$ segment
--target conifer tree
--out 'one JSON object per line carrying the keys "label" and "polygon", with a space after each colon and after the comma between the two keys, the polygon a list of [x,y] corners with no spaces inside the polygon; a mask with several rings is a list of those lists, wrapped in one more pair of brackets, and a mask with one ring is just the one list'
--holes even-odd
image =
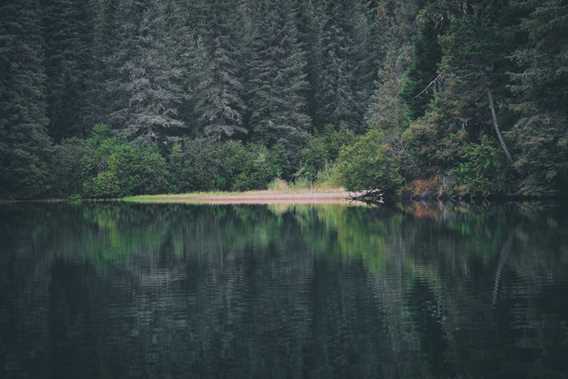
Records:
{"label": "conifer tree", "polygon": [[113,112],[113,118],[120,130],[131,139],[141,139],[147,142],[159,140],[167,134],[169,129],[184,127],[183,123],[178,116],[178,107],[182,99],[180,84],[181,78],[181,71],[173,65],[174,57],[166,27],[166,15],[163,3],[154,2],[137,1],[130,10],[130,17],[131,23],[127,30],[124,51],[128,51],[125,62],[121,69],[121,81],[118,88],[121,92],[123,105]]}
{"label": "conifer tree", "polygon": [[43,22],[43,36],[45,41],[46,51],[45,68],[47,76],[47,89],[48,115],[50,119],[49,132],[57,140],[73,136],[85,136],[87,127],[84,118],[88,106],[88,98],[85,94],[91,85],[93,36],[94,27],[93,22],[94,10],[90,8],[93,3],[89,0],[42,0]]}
{"label": "conifer tree", "polygon": [[46,112],[47,108],[45,95],[46,91],[46,78],[43,63],[43,44],[40,25],[41,17],[39,13],[40,8],[37,0],[5,0],[0,5],[0,197],[19,198],[37,197],[47,193],[49,189],[48,163],[50,147],[50,140],[47,134],[48,119]]}
{"label": "conifer tree", "polygon": [[203,134],[220,138],[233,136],[237,133],[247,133],[243,121],[243,115],[245,111],[245,104],[243,98],[243,84],[241,79],[240,42],[237,37],[236,29],[239,24],[230,0],[214,0],[202,8],[206,15],[205,21],[207,24],[200,27],[202,36],[207,46],[207,57],[205,58],[209,63],[201,75],[201,81],[197,84],[196,103],[196,109],[200,117],[200,122]]}
{"label": "conifer tree", "polygon": [[568,98],[568,2],[559,0],[547,0],[543,1],[516,1],[515,4],[525,15],[519,26],[519,33],[528,36],[528,40],[517,49],[513,56],[513,62],[519,65],[518,71],[512,74],[513,103],[511,107],[520,118],[511,132],[514,145],[515,168],[522,176],[519,192],[525,194],[563,194],[568,186]]}
{"label": "conifer tree", "polygon": [[251,69],[251,76],[253,85],[251,103],[252,113],[251,120],[252,128],[259,139],[269,144],[273,144],[283,138],[288,138],[295,134],[302,134],[310,131],[310,119],[306,112],[307,105],[305,96],[307,88],[305,55],[297,37],[297,30],[294,19],[294,11],[288,1],[277,2],[267,1],[261,23],[254,42],[254,58]]}
{"label": "conifer tree", "polygon": [[322,69],[320,77],[321,83],[321,91],[319,95],[318,118],[323,124],[333,124],[345,129],[354,129],[356,125],[356,97],[354,91],[353,75],[355,70],[354,62],[350,58],[353,46],[353,39],[349,29],[342,19],[348,16],[344,13],[345,9],[340,1],[328,3],[326,7],[326,18],[323,31],[323,56]]}
{"label": "conifer tree", "polygon": [[250,104],[251,110],[250,123],[256,139],[266,144],[271,145],[279,144],[286,147],[290,161],[296,160],[298,152],[311,128],[311,120],[307,112],[307,102],[306,97],[308,85],[307,79],[305,54],[298,38],[298,32],[296,24],[295,10],[291,1],[282,1],[276,2],[268,0],[259,16],[261,20],[253,44],[253,51],[254,57],[251,63],[251,91]]}

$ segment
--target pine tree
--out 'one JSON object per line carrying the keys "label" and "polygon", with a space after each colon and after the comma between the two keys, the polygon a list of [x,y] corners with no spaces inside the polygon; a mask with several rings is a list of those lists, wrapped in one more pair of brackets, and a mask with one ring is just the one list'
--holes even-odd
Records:
{"label": "pine tree", "polygon": [[400,96],[403,83],[401,79],[411,60],[411,43],[415,28],[415,19],[418,9],[417,1],[400,2],[392,0],[381,0],[377,7],[377,22],[379,30],[378,45],[380,49],[380,61],[374,93],[366,115],[366,123],[371,127],[378,127],[389,130],[385,135],[389,138],[398,138],[408,125],[407,112],[407,106]]}
{"label": "pine tree", "polygon": [[241,78],[242,63],[240,59],[240,49],[241,43],[235,30],[239,24],[235,18],[232,5],[229,0],[213,0],[200,8],[206,13],[205,24],[199,27],[201,36],[207,47],[207,59],[209,63],[203,72],[201,79],[197,86],[196,101],[196,109],[200,116],[200,122],[203,134],[217,138],[231,137],[238,133],[247,133],[243,121],[245,106],[243,98],[243,84]]}
{"label": "pine tree", "polygon": [[93,20],[94,29],[93,34],[92,61],[91,80],[90,85],[85,94],[88,101],[85,117],[85,124],[91,127],[100,123],[111,124],[110,115],[112,113],[118,92],[116,91],[119,66],[115,60],[118,54],[117,52],[121,45],[122,27],[121,12],[124,2],[123,0],[110,1],[100,0],[92,0],[94,4],[90,7],[94,11]]}
{"label": "pine tree", "polygon": [[514,61],[520,66],[521,70],[513,75],[514,84],[513,88],[521,101],[516,108],[520,112],[532,114],[544,111],[552,111],[565,110],[568,103],[568,6],[567,1],[557,0],[533,1],[517,0],[517,5],[523,12],[528,13],[520,25],[520,32],[528,34],[528,41],[517,49],[514,55]]}
{"label": "pine tree", "polygon": [[404,75],[401,91],[401,97],[408,106],[409,115],[410,120],[414,120],[424,115],[428,105],[433,97],[433,93],[436,89],[435,85],[432,90],[426,90],[430,84],[436,81],[438,76],[438,69],[442,56],[441,47],[439,41],[439,36],[443,33],[445,25],[425,10],[422,10],[417,17],[417,29],[416,36],[413,43],[412,60]]}
{"label": "pine tree", "polygon": [[357,117],[356,95],[354,91],[354,80],[355,63],[350,59],[354,43],[349,25],[343,21],[344,17],[349,17],[345,12],[351,5],[343,6],[344,1],[330,1],[326,7],[326,16],[322,39],[322,71],[320,76],[321,84],[321,92],[318,97],[320,101],[318,105],[318,120],[323,124],[331,124],[348,129],[355,129]]}
{"label": "pine tree", "polygon": [[320,105],[321,83],[321,75],[323,64],[323,29],[325,21],[325,14],[320,1],[300,1],[298,5],[298,37],[301,42],[305,52],[306,60],[306,69],[308,85],[307,95],[307,110],[312,120],[315,128],[323,124],[318,117],[321,113],[317,110]]}
{"label": "pine tree", "polygon": [[46,59],[45,64],[47,77],[48,98],[48,115],[50,119],[49,132],[57,140],[73,136],[84,136],[87,126],[84,122],[88,98],[85,94],[91,83],[93,31],[94,29],[92,4],[90,0],[42,0],[44,35],[46,50]]}
{"label": "pine tree", "polygon": [[268,145],[280,144],[286,147],[290,161],[296,160],[298,151],[311,128],[311,120],[307,113],[307,103],[306,96],[308,87],[305,54],[298,39],[298,32],[296,24],[295,10],[290,1],[284,1],[274,2],[269,0],[265,2],[264,10],[257,16],[261,19],[253,44],[254,57],[251,63],[251,91],[250,104],[251,112],[250,123],[256,139]]}
{"label": "pine tree", "polygon": [[46,129],[49,121],[46,112],[45,92],[46,78],[43,66],[43,43],[41,35],[39,5],[37,0],[4,0],[0,6],[0,197],[17,198],[24,198],[40,196],[49,192],[48,162],[50,147],[50,141]]}
{"label": "pine tree", "polygon": [[350,55],[354,61],[354,70],[353,89],[355,96],[355,126],[357,130],[361,130],[365,128],[365,115],[370,105],[371,100],[375,90],[379,61],[380,60],[378,44],[378,25],[376,15],[376,9],[373,2],[370,4],[364,4],[367,2],[362,0],[354,2],[350,19],[346,21],[352,25],[353,42],[352,51]]}
{"label": "pine tree", "polygon": [[172,64],[173,60],[170,37],[167,32],[164,6],[160,3],[139,1],[130,10],[131,23],[128,27],[127,37],[123,51],[128,51],[125,63],[121,68],[121,81],[118,88],[121,92],[123,104],[113,113],[113,120],[122,132],[131,139],[140,139],[147,142],[159,140],[167,134],[169,129],[178,128],[183,128],[184,124],[178,117],[178,107],[182,100],[180,84],[181,78],[181,71]]}
{"label": "pine tree", "polygon": [[527,41],[520,45],[513,55],[513,61],[520,68],[511,75],[513,83],[511,87],[515,96],[511,107],[520,118],[511,132],[514,144],[515,167],[522,176],[519,192],[527,195],[546,194],[564,194],[568,185],[568,102],[568,2],[559,0],[547,0],[543,1],[516,1],[515,4],[525,17],[519,25],[519,33],[528,37]]}

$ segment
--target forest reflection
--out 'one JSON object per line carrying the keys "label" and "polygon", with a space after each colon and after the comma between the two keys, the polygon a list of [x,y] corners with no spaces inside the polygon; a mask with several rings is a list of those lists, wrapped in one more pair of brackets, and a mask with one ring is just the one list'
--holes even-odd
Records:
{"label": "forest reflection", "polygon": [[200,377],[255,378],[323,378],[564,377],[568,369],[568,244],[567,221],[561,209],[521,204],[486,207],[427,205],[418,203],[398,209],[329,205],[307,206],[215,206],[98,204],[77,206],[55,205],[3,206],[0,211],[0,373],[3,377],[112,378]]}

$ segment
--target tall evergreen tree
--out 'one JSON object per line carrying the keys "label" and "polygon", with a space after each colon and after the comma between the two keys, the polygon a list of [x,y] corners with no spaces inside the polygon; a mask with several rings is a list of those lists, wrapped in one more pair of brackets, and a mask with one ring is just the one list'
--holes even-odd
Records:
{"label": "tall evergreen tree", "polygon": [[43,26],[46,51],[45,69],[47,74],[48,102],[48,115],[50,119],[49,132],[57,140],[67,137],[76,136],[84,136],[87,128],[84,118],[87,110],[89,98],[85,95],[92,84],[90,80],[92,72],[92,53],[94,33],[93,19],[94,11],[91,7],[93,4],[91,0],[42,0],[43,20]]}
{"label": "tall evergreen tree", "polygon": [[49,191],[48,161],[50,148],[50,140],[47,134],[48,123],[46,97],[46,78],[43,63],[43,43],[40,25],[41,18],[38,0],[5,0],[0,5],[0,197],[23,198],[41,196]]}
{"label": "tall evergreen tree", "polygon": [[118,91],[114,90],[118,85],[120,63],[116,61],[122,38],[122,27],[121,11],[124,6],[124,0],[109,1],[103,0],[91,0],[95,3],[91,8],[94,13],[94,21],[92,57],[91,85],[85,94],[88,102],[85,118],[85,122],[90,126],[100,123],[110,123],[110,116],[117,101]]}
{"label": "tall evergreen tree", "polygon": [[354,77],[353,81],[355,98],[355,117],[356,129],[360,130],[366,127],[365,122],[365,115],[369,107],[375,89],[378,70],[377,69],[380,62],[380,50],[378,44],[378,38],[379,26],[377,20],[377,11],[374,2],[367,3],[365,0],[353,2],[350,19],[346,21],[352,25],[353,41],[352,53],[350,55],[354,61]]}
{"label": "tall evergreen tree", "polygon": [[243,84],[241,78],[242,63],[240,57],[241,42],[236,31],[238,24],[231,0],[214,0],[201,8],[206,16],[204,25],[200,25],[201,33],[208,49],[207,54],[208,65],[202,74],[201,79],[197,86],[197,99],[196,109],[200,116],[200,122],[204,134],[218,138],[230,137],[238,133],[246,133],[243,117],[245,110],[245,104],[243,98]]}
{"label": "tall evergreen tree", "polygon": [[147,142],[159,139],[167,134],[169,128],[183,128],[183,123],[178,116],[178,107],[182,99],[180,84],[181,78],[181,71],[173,65],[173,51],[170,47],[175,46],[171,41],[167,32],[164,3],[143,1],[137,1],[130,9],[130,17],[131,23],[127,30],[124,51],[129,51],[124,64],[121,69],[121,82],[118,88],[121,92],[123,102],[121,107],[114,111],[113,118],[122,132],[132,139],[142,139]]}
{"label": "tall evergreen tree", "polygon": [[[424,115],[428,105],[432,99],[434,91],[437,89],[436,82],[438,80],[438,67],[442,58],[442,53],[439,41],[439,37],[443,32],[445,23],[434,15],[424,9],[417,15],[417,31],[413,42],[412,55],[412,60],[408,68],[405,73],[401,89],[401,97],[408,106],[408,117],[413,120]],[[430,89],[431,82],[433,84]]]}
{"label": "tall evergreen tree", "polygon": [[565,193],[568,183],[568,6],[568,2],[560,0],[547,0],[543,1],[515,1],[514,3],[525,16],[519,26],[519,31],[523,36],[527,36],[527,41],[519,46],[513,57],[514,63],[518,64],[519,70],[512,74],[512,89],[515,96],[511,108],[521,117],[511,132],[514,144],[515,167],[522,176],[520,192],[532,195],[541,193],[550,194]]}
{"label": "tall evergreen tree", "polygon": [[411,60],[411,51],[412,39],[415,29],[415,20],[419,7],[417,1],[402,2],[391,0],[380,0],[377,6],[378,42],[380,49],[380,59],[375,90],[366,115],[366,121],[369,126],[389,129],[387,136],[399,137],[408,124],[407,113],[407,106],[400,96],[403,83],[401,79]]}
{"label": "tall evergreen tree", "polygon": [[259,15],[260,19],[253,44],[253,51],[254,57],[251,63],[251,87],[250,106],[251,110],[250,123],[256,139],[266,144],[271,145],[279,144],[285,147],[290,162],[297,159],[298,152],[311,128],[311,120],[307,112],[307,101],[306,97],[308,86],[305,54],[298,38],[298,32],[296,24],[296,11],[291,1],[279,1],[265,0],[264,6]]}
{"label": "tall evergreen tree", "polygon": [[349,25],[343,19],[350,16],[344,12],[351,7],[350,3],[346,7],[343,1],[329,1],[325,7],[326,17],[323,32],[323,56],[322,69],[320,77],[321,83],[321,91],[319,95],[318,118],[323,124],[333,124],[346,129],[354,129],[356,125],[356,96],[354,90],[354,80],[355,65],[352,59],[350,59],[354,43]]}

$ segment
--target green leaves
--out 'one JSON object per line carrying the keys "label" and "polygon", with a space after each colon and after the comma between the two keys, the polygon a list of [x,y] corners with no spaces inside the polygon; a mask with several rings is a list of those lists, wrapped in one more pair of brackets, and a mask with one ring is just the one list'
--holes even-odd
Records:
{"label": "green leaves", "polygon": [[115,198],[128,195],[145,194],[153,194],[168,191],[169,187],[169,173],[167,163],[158,151],[156,147],[147,145],[132,145],[123,140],[112,135],[109,128],[103,125],[98,125],[94,129],[89,138],[84,141],[77,139],[64,140],[62,144],[57,146],[54,161],[56,184],[55,195],[63,197],[78,194],[86,198]]}
{"label": "green leaves", "polygon": [[487,137],[483,137],[479,144],[467,144],[464,149],[463,160],[451,171],[456,178],[456,184],[453,190],[457,195],[464,196],[479,196],[484,197],[492,195],[502,195],[507,193],[510,181],[510,169],[501,151],[495,142],[491,140]]}
{"label": "green leaves", "polygon": [[337,168],[340,178],[341,183],[349,190],[355,191],[366,190],[381,190],[387,197],[397,194],[403,183],[403,179],[400,173],[400,164],[395,158],[390,146],[384,143],[384,137],[382,132],[376,129],[371,129],[368,133],[358,138],[353,144],[345,146],[341,151],[337,164]]}

